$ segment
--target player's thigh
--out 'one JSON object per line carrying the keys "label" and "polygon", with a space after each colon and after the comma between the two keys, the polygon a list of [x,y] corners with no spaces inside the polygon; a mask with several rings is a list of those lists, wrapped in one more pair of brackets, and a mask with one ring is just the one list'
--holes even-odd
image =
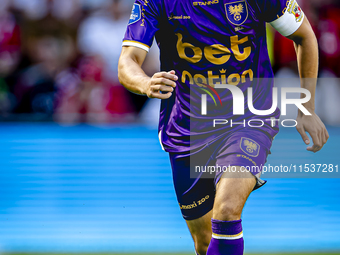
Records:
{"label": "player's thigh", "polygon": [[187,220],[186,222],[192,237],[194,241],[196,250],[199,254],[203,253],[205,253],[200,251],[204,250],[203,251],[207,249],[209,245],[211,239],[212,233],[211,226],[212,210],[200,218],[193,220]]}
{"label": "player's thigh", "polygon": [[196,176],[192,176],[191,169],[195,163],[204,165],[207,159],[204,158],[206,154],[201,154],[186,156],[174,153],[169,153],[172,169],[173,181],[177,199],[183,218],[188,221],[196,220],[204,216],[212,210],[215,196],[215,190],[214,175],[208,176],[204,176],[200,174]]}
{"label": "player's thigh", "polygon": [[255,186],[257,181],[254,175],[245,169],[238,166],[234,168],[235,172],[228,171],[224,172],[218,183],[216,187],[216,191],[215,200],[213,211],[213,217],[214,219],[227,221],[238,220],[241,218],[242,211],[246,201],[253,190]]}
{"label": "player's thigh", "polygon": [[[270,154],[270,150],[272,143],[273,138],[268,134],[265,133],[258,130],[246,129],[241,129],[231,134],[223,144],[217,153],[216,160],[216,164],[223,170],[230,166],[241,166],[245,168],[255,176],[257,177],[257,184],[255,188],[256,189],[262,186],[265,182],[260,179],[260,177],[263,165],[266,163],[268,155]],[[216,175],[216,184],[220,178],[224,171],[219,171]]]}
{"label": "player's thigh", "polygon": [[205,174],[192,174],[196,165],[208,165],[211,154],[205,151],[194,154],[184,154],[169,153],[172,168],[173,180],[178,203],[180,207],[183,218],[185,219],[195,244],[195,248],[198,254],[205,255],[210,242],[212,234],[211,227],[211,220],[215,194],[215,186],[214,175],[203,176]]}

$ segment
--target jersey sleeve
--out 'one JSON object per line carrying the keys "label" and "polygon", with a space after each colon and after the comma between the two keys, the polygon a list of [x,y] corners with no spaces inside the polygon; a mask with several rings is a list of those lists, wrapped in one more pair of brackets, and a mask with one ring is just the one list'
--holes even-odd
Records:
{"label": "jersey sleeve", "polygon": [[303,22],[305,15],[296,0],[260,0],[260,9],[265,21],[269,23],[279,32],[284,36],[288,36],[296,32]]}
{"label": "jersey sleeve", "polygon": [[158,31],[160,22],[159,18],[160,12],[160,5],[155,2],[155,0],[136,0],[133,6],[126,32],[123,41],[123,46],[132,46],[140,48],[148,52],[152,44],[155,33]]}

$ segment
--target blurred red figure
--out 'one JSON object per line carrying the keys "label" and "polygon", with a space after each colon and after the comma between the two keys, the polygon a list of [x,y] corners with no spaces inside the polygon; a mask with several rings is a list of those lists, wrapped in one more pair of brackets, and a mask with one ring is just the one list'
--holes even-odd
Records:
{"label": "blurred red figure", "polygon": [[16,69],[20,61],[21,51],[21,32],[19,27],[13,14],[9,11],[10,5],[10,0],[2,0],[0,7],[0,113],[6,113],[10,112],[13,108],[15,104],[15,99],[14,95],[10,91],[10,86],[6,80]]}
{"label": "blurred red figure", "polygon": [[[79,62],[75,73],[62,76],[60,80],[59,105],[57,109],[58,116],[58,120],[64,122],[105,122],[125,121],[133,117],[134,108],[130,102],[126,92],[122,86],[114,84],[104,78],[103,74],[105,66],[105,64],[99,57],[82,57]],[[74,84],[71,86],[68,84]]]}
{"label": "blurred red figure", "polygon": [[[118,82],[118,63],[121,47],[126,25],[129,19],[129,10],[125,9],[122,4],[123,1],[115,0],[109,0],[107,6],[104,6],[93,12],[80,24],[78,36],[78,45],[80,52],[86,56],[101,60],[104,63],[102,71],[102,79],[105,84],[111,84],[111,86],[104,85],[109,90],[105,94],[110,95],[107,109],[112,116],[119,116],[123,120],[130,115],[123,117],[124,113],[138,113],[147,99],[144,97],[137,96],[123,89],[122,85]],[[155,62],[148,66],[157,66],[158,70],[157,61],[152,61]]]}
{"label": "blurred red figure", "polygon": [[9,75],[17,66],[20,59],[20,45],[21,47],[20,29],[14,17],[9,11],[10,4],[10,0],[2,0],[0,7],[0,75],[3,77]]}
{"label": "blurred red figure", "polygon": [[325,6],[320,9],[320,20],[318,28],[319,34],[319,45],[321,52],[321,64],[322,68],[332,72],[338,77],[340,76],[340,67],[339,65],[340,55],[340,5],[338,2],[338,6],[331,5]]}

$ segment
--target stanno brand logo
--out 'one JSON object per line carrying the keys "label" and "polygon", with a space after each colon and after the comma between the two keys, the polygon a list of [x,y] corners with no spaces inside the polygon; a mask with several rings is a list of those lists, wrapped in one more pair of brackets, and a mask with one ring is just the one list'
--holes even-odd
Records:
{"label": "stanno brand logo", "polygon": [[193,6],[207,6],[217,4],[219,3],[219,0],[213,0],[209,1],[197,1],[193,2]]}

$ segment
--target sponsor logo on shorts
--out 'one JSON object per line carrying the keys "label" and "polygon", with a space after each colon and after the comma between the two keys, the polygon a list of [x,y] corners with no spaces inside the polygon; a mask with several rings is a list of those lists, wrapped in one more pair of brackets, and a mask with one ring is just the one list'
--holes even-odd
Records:
{"label": "sponsor logo on shorts", "polygon": [[131,11],[130,19],[128,25],[130,25],[137,22],[141,19],[141,7],[140,5],[135,3],[133,6],[132,13]]}
{"label": "sponsor logo on shorts", "polygon": [[260,145],[258,143],[251,139],[242,137],[241,139],[240,146],[241,150],[246,154],[249,156],[253,157],[257,157],[259,154],[260,149]]}
{"label": "sponsor logo on shorts", "polygon": [[206,196],[202,198],[197,201],[193,201],[193,203],[187,205],[183,205],[179,203],[180,209],[183,210],[191,209],[196,208],[196,207],[201,205],[209,199],[210,197],[211,196],[207,195]]}

